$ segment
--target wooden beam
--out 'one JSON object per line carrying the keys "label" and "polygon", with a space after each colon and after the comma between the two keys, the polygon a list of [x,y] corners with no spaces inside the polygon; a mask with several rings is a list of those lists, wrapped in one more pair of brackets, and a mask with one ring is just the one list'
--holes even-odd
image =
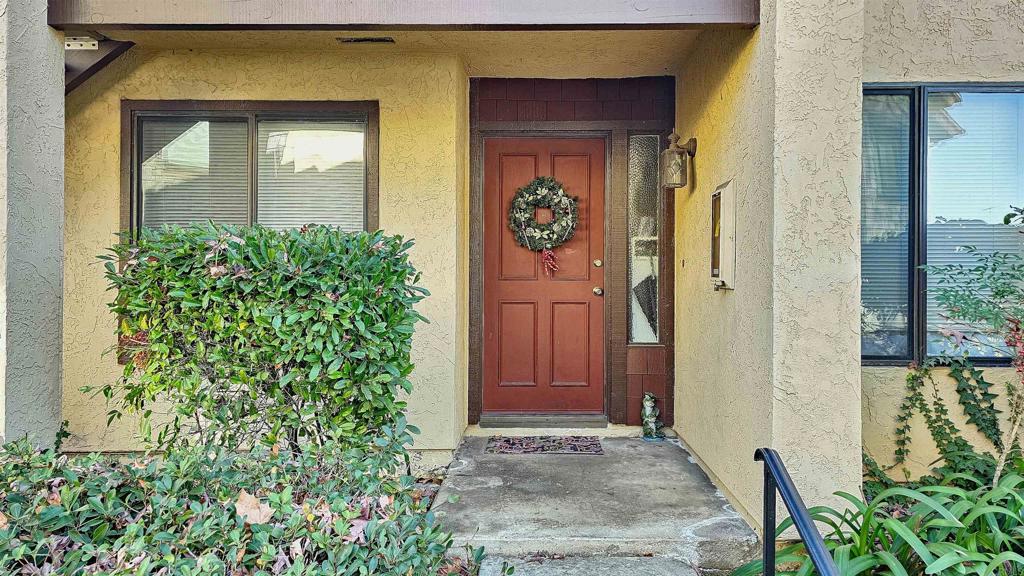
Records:
{"label": "wooden beam", "polygon": [[65,94],[69,93],[112,62],[133,46],[133,42],[127,42],[105,39],[99,41],[98,50],[65,50]]}
{"label": "wooden beam", "polygon": [[365,0],[242,0],[226,1],[192,0],[49,0],[48,21],[52,27],[65,30],[174,29],[223,30],[272,29],[351,29],[355,30],[406,29],[482,29],[505,30],[532,29],[597,29],[684,28],[712,25],[750,27],[758,25],[760,0]]}

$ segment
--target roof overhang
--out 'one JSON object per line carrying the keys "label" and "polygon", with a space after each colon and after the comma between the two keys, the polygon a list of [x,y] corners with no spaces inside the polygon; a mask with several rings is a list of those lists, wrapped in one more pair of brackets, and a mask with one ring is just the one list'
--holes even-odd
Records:
{"label": "roof overhang", "polygon": [[348,0],[344,1],[308,0],[239,0],[224,2],[197,0],[142,1],[137,0],[49,0],[48,19],[50,26],[64,30],[193,29],[198,30],[318,29],[390,30],[447,30],[451,29],[508,30],[535,29],[599,29],[686,28],[712,26],[753,27],[759,23],[759,0],[437,0],[412,2],[408,0]]}

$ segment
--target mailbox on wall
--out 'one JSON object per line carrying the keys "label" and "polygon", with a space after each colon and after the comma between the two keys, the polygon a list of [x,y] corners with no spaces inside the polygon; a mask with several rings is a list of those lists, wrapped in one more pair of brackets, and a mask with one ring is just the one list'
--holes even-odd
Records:
{"label": "mailbox on wall", "polygon": [[731,179],[716,188],[711,196],[711,276],[715,289],[735,289],[735,268],[736,254],[735,241],[736,237],[735,214],[735,196]]}

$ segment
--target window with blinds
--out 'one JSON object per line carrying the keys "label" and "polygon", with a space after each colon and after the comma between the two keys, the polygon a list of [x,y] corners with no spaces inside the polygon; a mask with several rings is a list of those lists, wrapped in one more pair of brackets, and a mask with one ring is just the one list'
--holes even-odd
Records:
{"label": "window with blinds", "polygon": [[367,150],[368,114],[347,112],[306,116],[288,114],[217,110],[216,114],[190,116],[162,110],[137,114],[135,134],[137,157],[135,189],[137,193],[135,223],[146,228],[206,221],[239,225],[256,223],[278,229],[296,228],[308,224],[332,225],[351,232],[363,230],[367,223]]}
{"label": "window with blinds", "polygon": [[[1017,228],[1003,224],[1003,217],[1012,206],[1024,206],[1024,93],[929,92],[927,99],[927,261],[928,265],[975,264],[975,258],[963,250],[965,246],[972,246],[982,253],[1005,252],[1022,253],[1024,237]],[[1009,356],[1000,337],[987,332],[984,326],[951,326],[929,291],[927,299],[927,351],[930,356],[952,351],[949,340],[942,332],[944,327],[957,328],[983,344],[972,346],[971,354],[978,356]]]}
{"label": "window with blinds", "polygon": [[[866,359],[905,361],[955,352],[947,335],[950,329],[965,331],[981,345],[971,345],[967,352],[975,358],[996,358],[1008,356],[998,335],[988,333],[985,326],[953,325],[929,291],[935,281],[924,276],[916,295],[912,268],[924,265],[974,264],[968,246],[985,253],[1000,252],[1024,253],[1024,237],[1017,228],[1002,224],[1003,217],[1011,207],[1024,205],[1024,92],[1015,89],[979,86],[964,90],[922,85],[914,87],[866,89],[863,104],[862,194],[862,353]],[[924,170],[917,170],[919,158]]]}
{"label": "window with blinds", "polygon": [[158,227],[162,225],[184,225],[197,221],[211,220],[227,224],[245,225],[249,220],[249,207],[247,147],[248,130],[246,121],[215,121],[161,118],[145,118],[140,121],[140,177],[143,226]]}
{"label": "window with blinds", "polygon": [[910,298],[909,270],[911,265],[909,236],[911,191],[910,187],[911,157],[911,98],[909,94],[875,94],[865,96],[863,102],[861,242],[862,250],[862,355],[869,357],[907,357],[912,353],[909,328]]}

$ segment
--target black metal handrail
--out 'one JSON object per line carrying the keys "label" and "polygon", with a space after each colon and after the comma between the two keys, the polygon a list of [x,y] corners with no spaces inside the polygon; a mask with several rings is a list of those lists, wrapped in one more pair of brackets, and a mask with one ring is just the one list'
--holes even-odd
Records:
{"label": "black metal handrail", "polygon": [[799,535],[818,574],[822,576],[839,576],[838,569],[785,466],[777,451],[770,448],[760,448],[755,451],[754,460],[764,462],[763,545],[763,576],[775,576],[776,516],[776,493],[780,494]]}

